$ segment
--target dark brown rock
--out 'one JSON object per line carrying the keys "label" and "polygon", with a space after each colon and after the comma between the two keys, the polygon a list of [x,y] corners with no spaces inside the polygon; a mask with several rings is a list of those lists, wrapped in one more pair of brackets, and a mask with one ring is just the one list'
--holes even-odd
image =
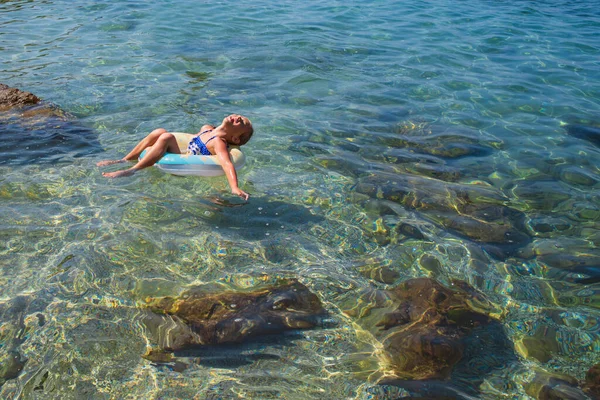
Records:
{"label": "dark brown rock", "polygon": [[444,271],[441,262],[437,258],[433,256],[428,254],[423,254],[419,260],[419,263],[421,267],[428,271],[435,276],[441,275]]}
{"label": "dark brown rock", "polygon": [[0,354],[0,387],[8,380],[13,379],[18,377],[24,367],[27,360],[16,350],[12,350],[4,354]]}
{"label": "dark brown rock", "polygon": [[17,107],[31,106],[36,104],[40,102],[40,99],[36,96],[29,92],[19,90],[0,83],[0,111],[1,111]]}
{"label": "dark brown rock", "polygon": [[425,235],[416,227],[410,224],[406,223],[401,223],[396,226],[396,231],[400,234],[416,239],[421,240],[425,240],[427,239]]}
{"label": "dark brown rock", "polygon": [[463,356],[464,345],[463,340],[474,327],[485,324],[498,317],[500,310],[489,302],[482,294],[464,282],[454,281],[452,290],[429,278],[418,278],[406,281],[389,291],[380,291],[364,300],[372,305],[362,310],[353,310],[349,315],[357,316],[359,324],[368,329],[381,341],[384,351],[383,360],[387,370],[391,370],[397,378],[414,380],[437,379],[446,379]]}
{"label": "dark brown rock", "polygon": [[585,392],[593,398],[596,399],[600,399],[600,364],[596,364],[590,368],[586,374],[585,381],[583,387]]}
{"label": "dark brown rock", "polygon": [[[382,340],[386,352],[386,356],[389,366],[397,375],[414,379],[426,379],[445,378],[449,376],[455,364],[462,359],[463,351],[463,345],[460,340],[462,336],[458,329],[442,316],[430,311],[424,314],[419,324],[409,324],[414,321],[404,320],[405,315],[396,313],[391,319],[387,318],[380,323],[387,329],[407,324],[404,328],[393,329],[391,333]],[[389,328],[385,327],[391,323],[395,324]]]}
{"label": "dark brown rock", "polygon": [[160,349],[168,351],[175,351],[194,346],[211,345],[227,343],[238,343],[261,335],[281,333],[287,330],[308,329],[318,326],[326,313],[319,298],[309,291],[307,287],[296,281],[292,281],[241,292],[228,289],[209,287],[197,287],[183,294],[178,298],[166,297],[146,300],[151,312],[146,319],[146,324],[157,339]]}
{"label": "dark brown rock", "polygon": [[419,321],[427,311],[433,310],[436,315],[443,315],[449,322],[465,328],[470,328],[481,323],[487,323],[490,319],[489,315],[491,310],[498,311],[482,294],[463,281],[453,281],[454,288],[449,289],[432,279],[426,278],[416,278],[404,282],[391,291],[401,303],[398,309],[408,314],[411,321]]}

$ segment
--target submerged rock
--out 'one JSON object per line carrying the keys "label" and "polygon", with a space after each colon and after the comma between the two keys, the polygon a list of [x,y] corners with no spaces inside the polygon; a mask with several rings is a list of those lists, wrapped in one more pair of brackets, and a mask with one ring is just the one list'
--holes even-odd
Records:
{"label": "submerged rock", "polygon": [[574,226],[567,218],[545,215],[530,215],[530,217],[527,225],[535,236],[540,238],[558,236],[568,234],[573,230]]}
{"label": "submerged rock", "polygon": [[0,305],[0,321],[4,322],[1,327],[0,334],[0,371],[0,387],[8,380],[18,377],[24,366],[27,360],[21,353],[19,349],[25,338],[23,338],[25,325],[24,321],[28,300],[24,297],[17,297],[11,301]]}
{"label": "submerged rock", "polygon": [[418,227],[404,222],[399,224],[395,227],[396,232],[407,237],[413,238],[419,240],[427,240],[427,238]]}
{"label": "submerged rock", "polygon": [[537,329],[533,336],[525,336],[515,343],[515,347],[524,358],[529,359],[533,359],[543,363],[546,363],[551,360],[554,355],[560,352],[560,346],[558,333],[555,327],[551,326],[544,326],[544,327]]}
{"label": "submerged rock", "polygon": [[[530,237],[516,226],[522,226],[522,214],[515,210],[506,207],[490,205],[491,206],[483,205],[478,207],[469,207],[470,211],[465,207],[461,207],[459,213],[441,212],[432,216],[433,220],[438,222],[446,228],[461,236],[466,237],[477,242],[515,246],[523,245],[529,242]],[[472,214],[460,214],[465,211]],[[481,214],[484,218],[477,218]]]}
{"label": "submerged rock", "polygon": [[46,324],[44,315],[40,312],[46,308],[48,300],[47,298],[28,296],[18,296],[5,302],[0,302],[0,386],[4,385],[6,381],[17,378],[27,363],[27,359],[21,351],[21,346],[34,330]]}
{"label": "submerged rock", "polygon": [[599,180],[596,175],[592,172],[585,169],[581,167],[572,166],[568,166],[563,168],[560,173],[560,179],[564,182],[575,185],[586,186],[593,186],[597,184]]}
{"label": "submerged rock", "polygon": [[[569,237],[562,237],[555,239],[537,239],[528,246],[520,250],[517,255],[523,258],[536,258],[538,263],[548,268],[547,276],[551,278],[560,278],[577,283],[588,284],[600,282],[600,253],[588,240],[584,239]],[[583,276],[575,276],[575,274],[579,274]]]}
{"label": "submerged rock", "polygon": [[545,371],[538,368],[532,380],[525,385],[526,393],[535,399],[540,400],[585,400],[589,398],[578,387],[578,382],[575,378],[565,375]]}
{"label": "submerged rock", "polygon": [[502,147],[502,143],[496,139],[489,137],[483,137],[481,132],[475,130],[464,128],[437,126],[436,125],[419,127],[415,126],[408,126],[400,128],[398,132],[401,135],[393,137],[380,137],[379,139],[385,147],[404,148],[410,148],[412,151],[448,159],[453,159],[465,157],[482,157],[490,154],[496,149]]}
{"label": "submerged rock", "polygon": [[101,147],[93,130],[76,123],[74,118],[50,103],[41,100],[31,93],[23,91],[0,83],[0,153],[2,153],[0,164],[57,163],[68,157],[81,157],[102,151]]}
{"label": "submerged rock", "polygon": [[535,181],[524,181],[517,184],[509,190],[520,200],[529,206],[529,207],[538,211],[546,211],[550,212],[560,207],[562,203],[566,202],[572,198],[572,194],[569,188],[560,182],[544,180],[539,180]]}
{"label": "submerged rock", "polygon": [[592,143],[597,146],[600,146],[600,127],[593,126],[589,126],[577,124],[567,125],[566,128],[567,133],[571,136],[586,140]]}
{"label": "submerged rock", "polygon": [[594,398],[600,398],[600,364],[596,364],[590,368],[586,374],[585,378],[585,382],[583,386],[585,392]]}
{"label": "submerged rock", "polygon": [[531,239],[524,226],[525,214],[502,204],[508,199],[501,193],[489,187],[451,183],[410,175],[379,173],[361,179],[357,182],[356,191],[374,198],[382,198],[402,205],[405,209],[417,211],[429,220],[458,235],[483,244],[495,245],[494,255],[505,258],[519,248],[529,243]]}
{"label": "submerged rock", "polygon": [[320,155],[312,156],[315,163],[328,170],[337,172],[343,175],[357,177],[361,175],[372,166],[368,163],[356,157],[350,156],[346,152],[340,151],[343,154],[327,155]]}
{"label": "submerged rock", "polygon": [[381,283],[390,284],[400,277],[400,273],[396,271],[385,266],[367,264],[358,268],[358,272],[363,276]]}
{"label": "submerged rock", "polygon": [[419,265],[424,269],[430,272],[434,276],[443,275],[444,270],[441,262],[436,257],[429,254],[423,254],[419,260]]}
{"label": "submerged rock", "polygon": [[416,163],[407,165],[406,172],[417,174],[422,176],[429,177],[449,182],[455,182],[459,180],[462,176],[462,172],[460,169],[444,165],[429,163]]}
{"label": "submerged rock", "polygon": [[383,369],[399,379],[419,380],[448,378],[454,367],[463,358],[464,340],[474,327],[486,324],[499,317],[501,311],[491,303],[480,293],[464,282],[454,281],[452,290],[427,277],[407,280],[392,290],[382,291],[369,297],[365,302],[370,305],[363,309],[346,311],[349,315],[358,317],[358,323],[373,334],[381,342],[383,349]]}
{"label": "submerged rock", "polygon": [[0,356],[0,387],[8,380],[13,379],[18,377],[26,363],[27,359],[21,355],[19,351],[14,350],[10,350],[1,355]]}
{"label": "submerged rock", "polygon": [[190,290],[177,297],[148,298],[146,306],[152,311],[144,321],[156,339],[161,350],[171,352],[195,346],[214,345],[228,343],[238,343],[264,335],[281,333],[287,330],[308,329],[318,327],[327,313],[318,297],[302,284],[296,281],[285,281],[275,285],[255,288],[251,291],[235,291],[227,288],[202,286]]}

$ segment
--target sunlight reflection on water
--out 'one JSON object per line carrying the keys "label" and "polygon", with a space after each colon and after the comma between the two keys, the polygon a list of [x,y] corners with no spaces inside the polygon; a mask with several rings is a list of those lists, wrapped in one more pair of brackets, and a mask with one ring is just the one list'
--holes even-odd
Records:
{"label": "sunlight reflection on water", "polygon": [[[480,2],[294,3],[249,2],[200,4],[184,0],[169,4],[133,1],[115,4],[11,1],[0,5],[2,83],[30,91],[70,114],[63,128],[86,135],[77,145],[63,137],[38,143],[56,158],[41,159],[22,152],[20,134],[51,131],[39,121],[0,116],[4,161],[0,163],[0,362],[0,392],[3,398],[162,397],[185,398],[393,398],[407,394],[447,393],[490,399],[500,396],[534,396],[532,381],[552,370],[583,380],[586,370],[598,362],[598,193],[597,111],[600,95],[597,55],[598,14],[593,2],[507,3]],[[264,279],[297,278],[322,300],[333,323],[313,330],[292,332],[277,339],[181,357],[188,368],[181,372],[177,363],[157,365],[141,357],[154,343],[141,323],[139,305],[148,297],[177,295],[191,285],[225,282],[247,290]],[[374,380],[392,371],[380,331],[366,327],[347,310],[362,310],[366,319],[387,291],[414,277],[430,277],[451,288],[455,279],[466,281],[503,310],[499,325],[476,328],[447,383],[376,385]],[[242,188],[252,195],[247,205],[231,197],[224,178],[179,178],[150,169],[124,180],[105,180],[94,165],[100,159],[120,157],[154,127],[192,132],[232,111],[250,116],[257,132],[245,149],[249,162],[239,173]],[[494,341],[497,327],[503,340]],[[470,304],[479,310],[475,295]]]}

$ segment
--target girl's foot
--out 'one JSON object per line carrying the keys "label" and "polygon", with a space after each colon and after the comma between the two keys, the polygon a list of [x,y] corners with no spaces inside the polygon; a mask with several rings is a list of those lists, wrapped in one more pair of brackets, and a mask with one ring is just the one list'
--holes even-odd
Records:
{"label": "girl's foot", "polygon": [[128,170],[123,170],[112,172],[106,172],[102,174],[104,176],[108,178],[116,178],[129,176],[133,175],[136,171],[135,169],[126,169]]}
{"label": "girl's foot", "polygon": [[126,160],[122,159],[118,160],[107,160],[101,161],[96,164],[99,167],[103,167],[115,164],[122,163],[126,162]]}

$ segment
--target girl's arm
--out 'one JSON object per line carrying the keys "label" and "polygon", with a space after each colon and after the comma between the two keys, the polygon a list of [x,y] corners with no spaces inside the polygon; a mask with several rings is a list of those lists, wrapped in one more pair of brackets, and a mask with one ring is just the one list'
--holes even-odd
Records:
{"label": "girl's arm", "polygon": [[249,196],[247,193],[238,188],[238,183],[237,174],[235,168],[230,159],[229,153],[226,145],[224,141],[220,140],[215,140],[214,146],[213,148],[226,175],[229,185],[231,189],[232,193],[239,196],[245,200],[248,200]]}

